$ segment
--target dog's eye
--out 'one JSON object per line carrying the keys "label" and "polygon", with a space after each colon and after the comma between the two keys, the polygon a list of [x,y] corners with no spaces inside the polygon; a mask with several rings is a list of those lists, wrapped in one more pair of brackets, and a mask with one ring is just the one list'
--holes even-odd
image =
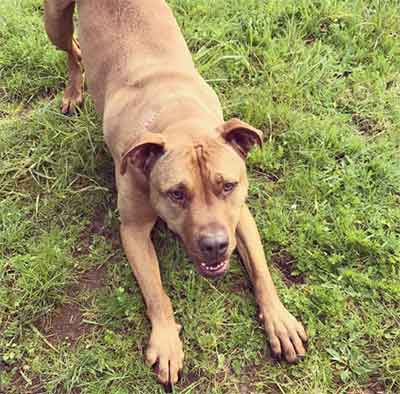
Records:
{"label": "dog's eye", "polygon": [[185,192],[182,190],[172,190],[168,192],[168,196],[174,201],[180,202],[184,200],[185,198]]}
{"label": "dog's eye", "polygon": [[237,183],[233,182],[228,182],[224,184],[223,189],[225,193],[230,193],[228,192],[234,191],[232,190],[236,187]]}

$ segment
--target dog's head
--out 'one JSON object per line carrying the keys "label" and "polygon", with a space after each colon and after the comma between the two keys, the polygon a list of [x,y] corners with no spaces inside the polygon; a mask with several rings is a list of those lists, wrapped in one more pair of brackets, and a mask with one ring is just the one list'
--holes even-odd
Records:
{"label": "dog's head", "polygon": [[[201,125],[185,124],[175,125],[173,129],[167,130],[164,134],[144,133],[124,154],[121,161],[121,174],[125,173],[129,164],[145,181],[153,209],[167,224],[169,228],[180,236],[190,257],[202,275],[214,278],[225,273],[229,266],[229,258],[236,246],[235,232],[240,218],[241,210],[247,197],[248,183],[245,162],[245,158],[253,146],[262,143],[262,132],[237,119],[232,119],[213,132],[202,129]],[[187,132],[181,129],[187,127]]]}

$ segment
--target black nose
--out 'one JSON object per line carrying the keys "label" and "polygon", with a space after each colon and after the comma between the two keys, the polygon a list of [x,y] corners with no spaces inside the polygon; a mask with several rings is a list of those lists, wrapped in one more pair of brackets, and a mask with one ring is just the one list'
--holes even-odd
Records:
{"label": "black nose", "polygon": [[227,233],[223,230],[216,230],[218,231],[209,232],[203,235],[199,239],[199,246],[202,253],[204,257],[207,261],[213,261],[223,258],[228,248],[229,242]]}

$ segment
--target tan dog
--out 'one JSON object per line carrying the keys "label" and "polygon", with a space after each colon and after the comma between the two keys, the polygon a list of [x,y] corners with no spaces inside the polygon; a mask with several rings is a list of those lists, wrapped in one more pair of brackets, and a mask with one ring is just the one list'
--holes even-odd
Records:
{"label": "tan dog", "polygon": [[[228,270],[230,254],[237,247],[251,278],[260,312],[273,351],[278,357],[282,353],[290,363],[304,356],[305,350],[302,342],[307,340],[303,327],[285,308],[280,301],[268,270],[260,238],[254,221],[245,203],[248,185],[244,158],[253,146],[262,142],[262,132],[237,119],[224,122],[220,104],[217,96],[196,71],[191,56],[171,11],[164,0],[77,0],[80,17],[80,46],[87,76],[89,89],[99,113],[103,115],[105,139],[114,159],[118,192],[118,206],[121,217],[121,236],[126,254],[143,294],[152,326],[152,331],[146,356],[150,366],[158,362],[158,380],[165,384],[175,384],[183,364],[182,344],[179,337],[180,327],[175,321],[171,303],[162,286],[157,258],[150,236],[157,217],[161,217],[174,232],[178,234],[200,274],[210,277],[220,276]],[[52,42],[59,48],[67,52],[69,61],[69,80],[62,103],[62,112],[67,113],[82,102],[82,75],[80,63],[81,55],[79,45],[73,38],[73,13],[75,4],[74,0],[48,0],[45,4],[46,30]]]}

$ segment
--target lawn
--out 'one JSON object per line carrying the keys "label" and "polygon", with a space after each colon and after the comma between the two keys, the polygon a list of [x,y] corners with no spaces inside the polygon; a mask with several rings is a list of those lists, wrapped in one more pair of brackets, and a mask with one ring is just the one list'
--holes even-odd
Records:
{"label": "lawn", "polygon": [[[181,394],[326,393],[375,394],[400,392],[400,8],[399,0],[285,0],[170,0],[200,72],[214,88],[222,101],[226,117],[237,116],[265,131],[264,149],[253,152],[249,160],[250,193],[249,204],[256,218],[279,293],[290,311],[306,324],[310,337],[307,358],[293,366],[272,361],[262,327],[256,319],[256,306],[247,276],[237,257],[228,275],[216,283],[202,278],[194,270],[178,241],[161,223],[154,232],[165,287],[172,300],[177,320],[184,325],[185,375],[174,391]],[[80,116],[67,118],[58,112],[66,73],[65,57],[50,44],[43,29],[41,0],[1,0],[0,5],[0,393],[120,394],[164,392],[144,363],[143,353],[151,331],[140,293],[120,246],[112,161],[104,145],[100,120],[88,95]]]}

